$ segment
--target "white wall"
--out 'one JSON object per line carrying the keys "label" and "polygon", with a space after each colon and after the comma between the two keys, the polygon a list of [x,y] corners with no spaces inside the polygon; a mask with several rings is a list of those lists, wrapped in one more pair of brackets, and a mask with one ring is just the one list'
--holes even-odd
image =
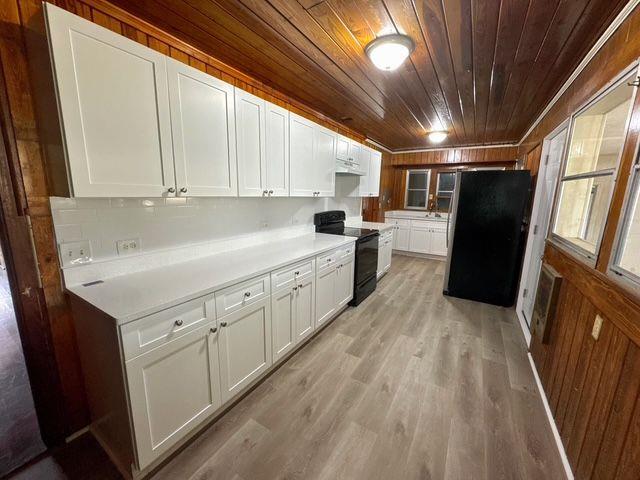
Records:
{"label": "white wall", "polygon": [[313,224],[314,213],[326,210],[338,209],[346,211],[347,216],[361,216],[361,199],[345,197],[352,181],[348,177],[336,176],[336,198],[166,198],[135,198],[68,198],[50,197],[57,244],[89,239],[91,243],[93,261],[102,261],[117,258],[116,240],[140,238],[143,252],[152,252],[253,234],[274,231],[289,227],[300,227]]}

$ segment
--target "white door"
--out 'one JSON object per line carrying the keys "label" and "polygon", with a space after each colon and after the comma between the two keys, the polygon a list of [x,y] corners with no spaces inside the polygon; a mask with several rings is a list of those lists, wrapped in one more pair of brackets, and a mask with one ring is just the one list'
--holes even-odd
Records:
{"label": "white door", "polygon": [[142,470],[216,410],[222,403],[220,385],[218,357],[218,335],[215,329],[215,322],[201,328],[126,362],[126,370],[134,431],[140,469]]}
{"label": "white door", "polygon": [[271,314],[269,297],[243,308],[220,319],[219,328],[220,375],[223,403],[230,399],[262,374],[272,364],[271,337]]}
{"label": "white door", "polygon": [[381,153],[377,151],[368,149],[370,153],[370,158],[368,179],[369,179],[368,195],[374,197],[379,197],[379,188],[381,168]]}
{"label": "white door", "polygon": [[353,256],[348,259],[336,267],[335,300],[337,305],[337,309],[339,309],[346,305],[353,297],[354,279],[354,265]]}
{"label": "white door", "polygon": [[347,159],[349,162],[353,163],[355,168],[359,168],[362,162],[361,157],[362,159],[362,146],[358,143],[352,140],[349,140],[349,143]]}
{"label": "white door", "polygon": [[409,241],[409,246],[408,250],[412,252],[423,253],[427,254],[431,253],[431,233],[429,227],[418,224],[412,224],[410,228]]}
{"label": "white door", "polygon": [[289,111],[279,106],[266,102],[266,133],[265,137],[266,151],[266,189],[268,189],[269,196],[289,196]]}
{"label": "white door", "polygon": [[523,280],[520,290],[519,297],[522,312],[528,325],[530,325],[545,245],[551,214],[555,189],[565,146],[568,129],[565,127],[548,141],[544,142],[539,175],[537,182],[524,263]]}
{"label": "white door", "polygon": [[313,332],[315,324],[314,320],[315,314],[315,285],[314,276],[310,275],[304,279],[298,281],[297,290],[295,290],[295,329],[296,343],[301,341]]}
{"label": "white door", "polygon": [[349,153],[350,143],[351,143],[350,139],[339,134],[336,141],[336,159],[344,162],[349,160]]}
{"label": "white door", "polygon": [[295,311],[296,307],[295,303],[297,287],[290,287],[278,292],[273,293],[271,301],[272,307],[272,349],[274,362],[285,355],[295,345],[296,339]]}
{"label": "white door", "polygon": [[235,112],[238,190],[239,196],[266,196],[268,192],[266,185],[265,136],[266,124],[266,108],[265,101],[240,89],[235,89]]}
{"label": "white door", "polygon": [[165,56],[87,20],[47,3],[46,8],[58,97],[73,195],[77,197],[158,197],[175,193],[175,184]]}
{"label": "white door", "polygon": [[387,240],[384,236],[380,236],[378,242],[378,250],[377,273],[378,277],[384,270],[384,261],[385,263],[384,252],[383,254],[386,242],[387,244]]}
{"label": "white door", "polygon": [[237,170],[235,126],[234,87],[199,70],[172,59],[167,59],[169,84],[169,92],[174,149],[176,180],[178,194],[189,196],[237,196]]}
{"label": "white door", "polygon": [[383,255],[384,259],[384,266],[383,271],[385,272],[389,270],[391,266],[392,258],[392,248],[393,240],[394,239],[390,238],[386,240],[386,242]]}
{"label": "white door", "polygon": [[316,328],[321,325],[333,315],[337,307],[337,303],[335,293],[336,276],[337,276],[335,267],[330,267],[317,273],[316,288],[316,323]]}
{"label": "white door", "polygon": [[409,251],[409,245],[410,227],[403,225],[396,225],[394,232],[393,239],[393,249],[405,251]]}
{"label": "white door", "polygon": [[315,184],[314,173],[316,170],[313,163],[314,151],[315,124],[308,120],[290,112],[289,120],[290,130],[290,142],[289,146],[290,152],[290,196],[315,196]]}
{"label": "white door", "polygon": [[370,174],[371,152],[368,148],[363,148],[360,152],[360,168],[365,174],[359,177],[359,181],[358,196],[363,197],[368,197],[370,192],[369,193],[370,183]]}
{"label": "white door", "polygon": [[335,171],[336,165],[335,161],[336,135],[335,133],[323,127],[316,126],[315,132],[314,153],[314,157],[313,161],[315,170],[315,191],[318,192],[316,196],[327,197],[335,197]]}
{"label": "white door", "polygon": [[446,233],[446,226],[442,228],[437,227],[431,229],[431,236],[430,253],[434,255],[443,256],[447,256]]}

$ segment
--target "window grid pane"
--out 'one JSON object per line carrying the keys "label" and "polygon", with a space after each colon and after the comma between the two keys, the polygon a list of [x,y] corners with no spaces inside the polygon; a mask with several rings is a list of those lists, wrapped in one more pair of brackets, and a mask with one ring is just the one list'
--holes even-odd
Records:
{"label": "window grid pane", "polygon": [[616,267],[621,270],[628,272],[637,278],[640,278],[640,170],[636,168],[633,179],[631,194],[624,219],[625,223],[623,233],[620,238],[619,249],[617,256]]}

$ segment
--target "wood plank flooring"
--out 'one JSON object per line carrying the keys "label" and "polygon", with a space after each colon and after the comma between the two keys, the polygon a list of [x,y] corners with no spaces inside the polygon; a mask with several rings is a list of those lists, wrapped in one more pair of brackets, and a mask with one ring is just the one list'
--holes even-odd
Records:
{"label": "wood plank flooring", "polygon": [[233,480],[282,479],[559,479],[566,478],[527,359],[525,344],[513,311],[442,296],[444,262],[394,255],[391,271],[381,280],[375,293],[358,307],[347,310],[284,365],[154,475],[154,479]]}
{"label": "wood plank flooring", "polygon": [[[527,359],[524,341],[513,311],[442,296],[444,262],[394,255],[391,271],[379,282],[378,290],[357,308],[349,308],[260,385],[154,474],[154,480],[188,479],[192,480],[357,479],[466,479],[480,480],[509,479],[559,480],[566,478]],[[114,479],[114,472],[95,461],[89,477],[86,467],[79,476],[73,470],[73,462],[59,462],[60,454],[23,471],[21,478],[87,478]]]}

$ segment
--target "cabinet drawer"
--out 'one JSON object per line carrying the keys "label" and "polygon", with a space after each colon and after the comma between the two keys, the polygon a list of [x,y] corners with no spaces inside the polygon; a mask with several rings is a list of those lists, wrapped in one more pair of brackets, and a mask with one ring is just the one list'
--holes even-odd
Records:
{"label": "cabinet drawer", "polygon": [[389,223],[395,225],[401,225],[408,226],[411,224],[411,220],[407,219],[399,219],[390,217],[386,217],[385,219],[385,223]]}
{"label": "cabinet drawer", "polygon": [[272,273],[271,278],[273,291],[279,291],[283,289],[292,287],[294,284],[296,279],[300,279],[314,273],[315,269],[315,259],[312,258],[296,264],[294,265],[288,266]]}
{"label": "cabinet drawer", "polygon": [[123,349],[125,359],[130,359],[174,340],[194,330],[207,323],[216,319],[213,293],[181,304],[126,324],[121,326]]}
{"label": "cabinet drawer", "polygon": [[334,267],[339,256],[339,250],[334,250],[327,253],[317,256],[317,271],[323,271],[330,267]]}
{"label": "cabinet drawer", "polygon": [[267,274],[226,288],[215,293],[215,301],[217,316],[220,318],[237,310],[269,296],[270,292],[270,275]]}
{"label": "cabinet drawer", "polygon": [[355,255],[355,244],[353,244],[346,247],[343,247],[336,251],[336,260],[346,259]]}

